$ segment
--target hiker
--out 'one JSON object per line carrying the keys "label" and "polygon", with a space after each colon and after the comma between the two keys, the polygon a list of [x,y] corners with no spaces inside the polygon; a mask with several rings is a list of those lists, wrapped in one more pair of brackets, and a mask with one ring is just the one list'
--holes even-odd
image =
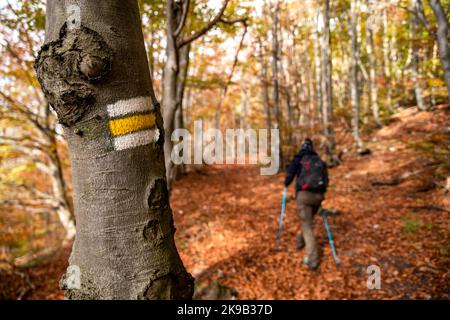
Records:
{"label": "hiker", "polygon": [[302,222],[301,231],[297,237],[297,246],[300,250],[306,246],[306,251],[307,257],[305,257],[304,262],[311,270],[315,270],[320,263],[320,258],[316,241],[313,231],[313,218],[321,206],[328,184],[328,179],[327,166],[321,159],[314,149],[312,139],[306,138],[299,152],[289,164],[285,181],[286,189],[296,177],[297,207],[298,213]]}

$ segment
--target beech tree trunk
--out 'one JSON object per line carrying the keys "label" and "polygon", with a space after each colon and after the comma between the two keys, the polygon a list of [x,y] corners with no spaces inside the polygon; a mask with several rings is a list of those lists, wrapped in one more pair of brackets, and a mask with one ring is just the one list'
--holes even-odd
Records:
{"label": "beech tree trunk", "polygon": [[174,131],[174,119],[177,106],[177,81],[179,70],[179,51],[177,45],[177,38],[174,33],[177,26],[178,15],[180,11],[175,9],[176,5],[174,0],[169,0],[166,4],[166,61],[164,66],[163,87],[163,109],[162,107],[163,114],[165,135],[164,150],[165,158],[166,176],[169,190],[171,189],[171,185],[174,177],[174,165],[171,159],[171,154],[173,146],[173,143],[171,139],[172,132]]}
{"label": "beech tree trunk", "polygon": [[388,7],[383,9],[383,68],[385,81],[386,99],[386,104],[388,109],[392,109],[392,97],[391,74],[391,52],[389,35],[388,22]]}
{"label": "beech tree trunk", "polygon": [[320,58],[321,53],[320,51],[319,28],[319,24],[320,18],[322,14],[319,7],[316,17],[316,25],[313,32],[314,61],[315,73],[316,91],[315,89],[316,94],[317,112],[319,116],[321,121],[323,122],[323,109],[322,88],[321,84],[322,82],[322,68]]}
{"label": "beech tree trunk", "polygon": [[153,91],[141,27],[137,1],[108,0],[96,1],[80,0],[76,2],[79,9],[79,21],[67,13],[68,9],[64,1],[47,0],[46,40],[36,60],[35,66],[44,94],[57,114],[69,144],[73,175],[74,199],[77,234],[70,258],[70,266],[80,271],[80,286],[72,286],[72,273],[68,272],[60,281],[68,299],[191,299],[193,292],[193,278],[186,272],[175,246],[173,221],[165,178],[164,155],[164,132],[160,110]]}
{"label": "beech tree trunk", "polygon": [[269,87],[267,75],[268,74],[267,69],[266,62],[264,58],[264,48],[262,43],[261,38],[258,38],[258,59],[260,64],[261,70],[260,76],[261,88],[261,97],[263,104],[266,117],[266,126],[269,131],[272,127],[272,123],[271,108],[269,94]]}
{"label": "beech tree trunk", "polygon": [[61,163],[56,149],[56,141],[54,135],[52,134],[51,138],[53,141],[54,151],[51,155],[51,173],[50,178],[52,183],[52,187],[53,195],[58,202],[58,206],[56,210],[59,219],[66,232],[65,239],[69,241],[74,239],[76,232],[75,221],[72,213],[70,210],[65,183],[63,175]]}
{"label": "beech tree trunk", "polygon": [[[374,120],[377,126],[381,126],[380,114],[379,110],[378,99],[377,76],[377,62],[374,45],[373,28],[375,27],[372,25],[367,25],[366,31],[367,53],[369,61],[369,82],[370,100],[371,108]],[[371,8],[371,1],[367,0],[366,2],[368,9],[369,16],[372,16],[373,12]]]}
{"label": "beech tree trunk", "polygon": [[439,0],[429,0],[429,3],[433,11],[436,18],[438,24],[438,28],[436,34],[437,41],[439,49],[440,58],[442,67],[444,71],[444,77],[447,89],[448,97],[450,104],[450,56],[449,35],[449,31],[448,18],[446,13]]}
{"label": "beech tree trunk", "polygon": [[330,23],[330,0],[324,0],[324,6],[323,17],[324,27],[322,37],[322,75],[323,109],[323,118],[324,134],[326,138],[326,152],[330,162],[333,166],[341,162],[335,154],[336,141],[335,140],[335,134],[333,124],[333,100],[332,77],[332,69]]}
{"label": "beech tree trunk", "polygon": [[[173,147],[173,143],[171,140],[172,133],[175,128],[175,117],[177,108],[183,101],[179,99],[180,93],[184,93],[183,77],[187,75],[188,63],[185,64],[185,71],[181,70],[181,79],[180,76],[180,56],[189,55],[189,48],[183,49],[205,34],[220,22],[232,24],[241,19],[230,22],[225,22],[222,17],[227,6],[230,0],[224,0],[218,13],[205,25],[198,31],[189,35],[182,35],[189,12],[190,0],[167,0],[165,9],[166,17],[166,62],[164,67],[163,82],[163,112],[165,135],[165,146],[164,144],[165,156],[166,174],[168,189],[170,190],[176,174],[171,158],[171,154]],[[183,89],[178,86],[183,84]]]}
{"label": "beech tree trunk", "polygon": [[282,145],[283,145],[281,137],[282,135],[282,125],[281,104],[280,99],[279,76],[279,41],[278,37],[279,17],[280,3],[277,1],[273,9],[273,19],[271,28],[272,44],[272,66],[273,100],[275,116],[275,120],[277,127],[280,131],[279,154],[281,161],[281,168],[285,167],[284,166],[284,161],[282,149]]}
{"label": "beech tree trunk", "polygon": [[351,24],[350,24],[351,42],[351,97],[353,112],[353,134],[354,138],[358,151],[364,149],[362,140],[360,136],[360,94],[358,86],[359,72],[358,66],[359,56],[359,46],[357,34],[357,27],[358,19],[357,15],[359,10],[359,0],[351,0]]}
{"label": "beech tree trunk", "polygon": [[[188,74],[189,66],[189,62],[190,44],[188,44],[179,49],[179,74],[177,78],[176,99],[176,109],[174,117],[174,129],[184,128],[184,115],[183,104],[185,93],[186,83]],[[180,175],[184,173],[185,169],[184,164],[179,164],[174,167],[173,179],[176,180]]]}
{"label": "beech tree trunk", "polygon": [[418,6],[417,0],[412,0],[412,4],[411,25],[411,34],[410,32],[411,37],[412,55],[412,81],[414,85],[414,91],[418,108],[421,110],[427,110],[424,102],[422,90],[419,77],[419,48],[417,44],[418,40],[418,32],[419,22],[417,17],[418,13],[417,5]]}

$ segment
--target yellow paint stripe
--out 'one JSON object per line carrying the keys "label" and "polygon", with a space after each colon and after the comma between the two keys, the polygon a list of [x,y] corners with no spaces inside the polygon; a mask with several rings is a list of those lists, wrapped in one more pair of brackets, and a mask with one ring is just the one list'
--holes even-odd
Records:
{"label": "yellow paint stripe", "polygon": [[126,118],[110,120],[109,124],[110,126],[111,134],[114,136],[118,136],[126,134],[153,127],[155,124],[155,114],[151,113],[152,114],[138,115],[134,115]]}

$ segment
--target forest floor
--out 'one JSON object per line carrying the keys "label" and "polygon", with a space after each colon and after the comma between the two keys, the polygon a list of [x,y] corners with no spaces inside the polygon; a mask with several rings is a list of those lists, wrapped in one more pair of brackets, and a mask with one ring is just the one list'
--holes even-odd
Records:
{"label": "forest floor", "polygon": [[[344,153],[342,165],[330,170],[331,185],[323,207],[335,211],[328,218],[338,254],[342,262],[340,267],[335,266],[321,216],[315,216],[315,233],[323,251],[322,263],[316,272],[309,271],[302,263],[303,251],[296,249],[295,237],[301,226],[293,197],[289,197],[280,248],[276,250],[276,243],[284,175],[260,176],[258,166],[210,166],[182,177],[174,186],[171,203],[175,219],[177,245],[186,267],[196,277],[197,298],[211,298],[211,290],[220,291],[219,298],[258,299],[450,299],[450,216],[450,203],[447,182],[444,177],[448,172],[434,156],[448,158],[448,146],[442,144],[442,138],[448,140],[450,112],[445,108],[431,112],[404,112],[388,125],[366,137],[367,145],[372,151],[371,155],[359,156],[351,152]],[[61,299],[63,294],[58,288],[58,280],[66,267],[70,248],[66,247],[52,255],[51,259],[28,270],[29,279],[34,288],[24,297],[30,299]],[[378,265],[381,271],[381,290],[367,289],[367,268],[371,265]]]}

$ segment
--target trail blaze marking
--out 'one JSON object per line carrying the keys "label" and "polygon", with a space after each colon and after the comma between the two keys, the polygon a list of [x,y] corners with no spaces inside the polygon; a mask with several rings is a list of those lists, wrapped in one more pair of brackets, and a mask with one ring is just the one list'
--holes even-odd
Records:
{"label": "trail blaze marking", "polygon": [[109,123],[111,132],[113,136],[118,136],[127,134],[135,132],[141,130],[150,128],[154,126],[155,122],[155,114],[147,114],[145,115],[135,115],[127,118],[111,120]]}
{"label": "trail blaze marking", "polygon": [[135,147],[149,144],[156,141],[159,137],[159,132],[155,125],[156,116],[152,111],[152,105],[150,97],[138,97],[126,100],[121,100],[113,104],[107,106],[107,110],[109,117],[109,126],[114,149],[118,151]]}

